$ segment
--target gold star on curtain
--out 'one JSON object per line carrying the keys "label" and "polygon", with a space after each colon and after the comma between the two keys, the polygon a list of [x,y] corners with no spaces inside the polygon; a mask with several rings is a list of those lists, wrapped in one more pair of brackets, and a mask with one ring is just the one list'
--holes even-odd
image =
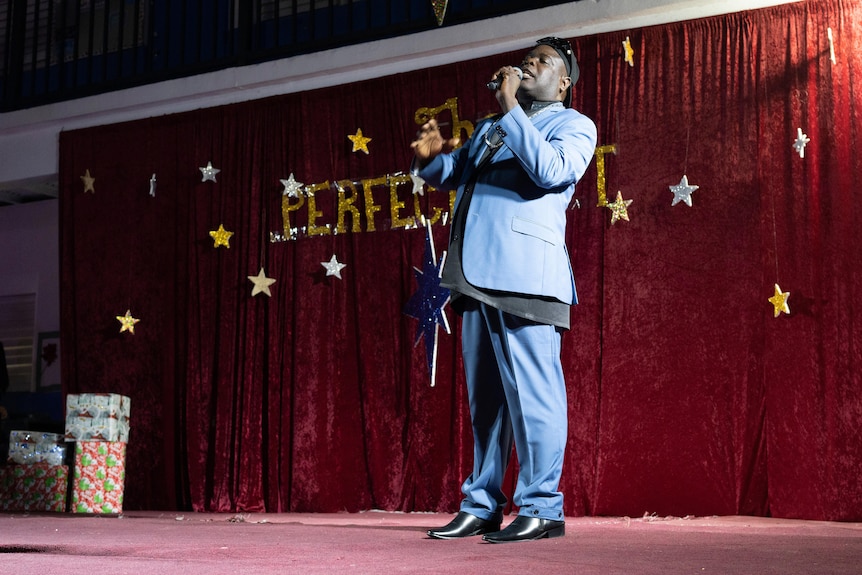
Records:
{"label": "gold star on curtain", "polygon": [[120,333],[127,331],[134,334],[135,324],[141,320],[131,316],[130,311],[131,310],[127,310],[124,316],[115,316],[121,325]]}
{"label": "gold star on curtain", "polygon": [[218,230],[209,231],[209,235],[214,239],[214,247],[217,248],[221,246],[228,248],[230,248],[229,241],[234,233],[224,229],[223,224],[220,224]]}
{"label": "gold star on curtain", "polygon": [[89,169],[86,169],[85,174],[80,177],[84,184],[84,193],[95,193],[94,186],[95,178],[90,175]]}
{"label": "gold star on curtain", "polygon": [[634,200],[624,200],[620,191],[617,192],[616,200],[612,203],[608,203],[606,207],[612,211],[611,224],[613,224],[620,219],[627,221],[629,221],[629,217],[627,212],[627,208]]}
{"label": "gold star on curtain", "polygon": [[774,308],[774,317],[778,317],[783,312],[786,314],[790,314],[790,310],[787,301],[790,295],[790,292],[782,292],[778,284],[774,284],[774,295],[768,299]]}
{"label": "gold star on curtain", "polygon": [[352,141],[353,145],[352,152],[362,151],[366,154],[370,153],[368,149],[367,145],[372,139],[364,136],[361,129],[357,129],[357,133],[354,135],[348,135],[347,137]]}
{"label": "gold star on curtain", "polygon": [[625,54],[624,58],[626,63],[627,63],[632,67],[634,66],[634,62],[633,58],[634,54],[634,50],[631,44],[630,38],[628,36],[625,41],[622,42]]}

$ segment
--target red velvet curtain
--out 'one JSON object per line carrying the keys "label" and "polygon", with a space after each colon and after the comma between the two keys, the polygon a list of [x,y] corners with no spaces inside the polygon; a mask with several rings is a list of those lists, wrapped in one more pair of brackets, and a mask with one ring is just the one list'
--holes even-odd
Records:
{"label": "red velvet curtain", "polygon": [[[66,392],[118,392],[132,397],[132,432],[128,450],[126,508],[232,511],[455,510],[460,499],[459,484],[470,468],[472,444],[459,355],[459,321],[447,307],[453,334],[440,333],[435,387],[430,386],[423,341],[415,345],[417,321],[401,311],[418,286],[412,268],[422,266],[426,230],[402,223],[418,209],[426,215],[449,209],[449,194],[435,190],[415,197],[406,172],[417,109],[458,102],[438,115],[441,121],[476,121],[496,108],[483,82],[500,64],[518,61],[522,51],[338,87],[61,134],[62,354]],[[616,145],[600,174],[594,161],[570,211],[569,243],[581,298],[563,345],[570,415],[569,444],[562,486],[568,515],[745,514],[832,520],[862,520],[860,342],[855,287],[860,284],[860,210],[854,196],[862,171],[856,152],[862,121],[853,81],[862,71],[857,45],[862,17],[860,2],[810,1],[789,6],[572,40],[583,69],[573,105],[597,121],[601,146]],[[597,205],[602,174],[608,198],[632,199],[628,220],[610,224],[610,211]],[[685,175],[696,186],[691,205],[673,205],[670,190]],[[281,180],[290,176],[316,190],[305,199],[283,198]],[[788,293],[791,313],[774,317],[771,297],[776,283]],[[262,268],[277,283],[253,298],[249,279]],[[209,233],[221,224],[233,234],[229,247],[215,247]],[[130,335],[114,318],[128,310],[141,320]],[[449,231],[440,219],[431,227],[439,256]],[[799,127],[811,138],[802,158],[792,147]],[[321,266],[333,256],[347,265],[334,277]],[[366,154],[346,138],[359,130],[369,139]],[[204,183],[199,168],[209,163],[222,171]],[[634,47],[633,67],[624,62],[623,40]],[[85,192],[81,177],[89,169],[95,193]],[[837,63],[831,63],[827,27],[832,29]]]}

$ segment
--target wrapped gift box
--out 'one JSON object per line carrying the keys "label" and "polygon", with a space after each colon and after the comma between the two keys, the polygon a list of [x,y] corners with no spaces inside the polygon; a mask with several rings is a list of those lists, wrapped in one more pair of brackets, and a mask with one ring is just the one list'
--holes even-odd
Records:
{"label": "wrapped gift box", "polygon": [[71,509],[72,513],[122,514],[123,494],[124,490],[126,442],[84,441],[76,443],[75,452],[74,476],[72,484]]}
{"label": "wrapped gift box", "polygon": [[64,436],[60,434],[28,430],[12,430],[10,433],[10,442],[50,443],[56,444],[63,442]]}
{"label": "wrapped gift box", "polygon": [[130,398],[122,395],[114,394],[106,394],[87,393],[83,394],[68,394],[67,399],[65,425],[65,441],[111,441],[128,442],[129,429]]}
{"label": "wrapped gift box", "polygon": [[37,444],[26,442],[9,443],[8,460],[13,463],[24,465],[39,463],[46,463],[52,465],[62,465],[65,461],[67,449],[65,445],[51,444]]}
{"label": "wrapped gift box", "polygon": [[47,463],[51,465],[61,465],[65,463],[66,451],[66,446],[63,442],[64,436],[59,434],[43,432],[12,430],[10,434],[10,439],[8,453],[8,460],[13,463],[24,465],[38,463]]}
{"label": "wrapped gift box", "polygon": [[68,467],[64,465],[52,465],[44,463],[35,463],[24,465],[13,465],[0,467],[0,510],[7,511],[43,511],[64,512],[66,508],[66,501],[68,482]]}

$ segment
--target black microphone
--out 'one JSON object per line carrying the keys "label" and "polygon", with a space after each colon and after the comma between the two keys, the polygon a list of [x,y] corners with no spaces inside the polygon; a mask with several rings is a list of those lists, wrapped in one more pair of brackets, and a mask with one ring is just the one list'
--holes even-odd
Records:
{"label": "black microphone", "polygon": [[[491,90],[495,91],[499,90],[502,80],[498,78],[496,78],[490,82],[486,84],[487,88]],[[513,69],[517,74],[522,81],[523,78],[523,73],[521,69],[517,67],[513,67]]]}

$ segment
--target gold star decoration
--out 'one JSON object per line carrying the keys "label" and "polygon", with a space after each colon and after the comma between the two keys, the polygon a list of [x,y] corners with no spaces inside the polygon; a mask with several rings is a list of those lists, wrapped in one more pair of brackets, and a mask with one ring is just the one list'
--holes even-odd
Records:
{"label": "gold star decoration", "polygon": [[790,314],[790,310],[787,301],[790,295],[790,292],[782,292],[778,284],[774,284],[774,295],[767,300],[774,306],[774,317],[776,318],[783,312],[786,314]]}
{"label": "gold star decoration", "polygon": [[225,246],[226,248],[230,248],[229,239],[235,234],[224,229],[223,224],[220,224],[218,230],[209,231],[209,235],[214,239],[214,247],[217,248],[221,246]]}
{"label": "gold star decoration", "polygon": [[631,44],[630,38],[628,36],[624,42],[622,43],[625,54],[624,58],[626,63],[627,63],[632,67],[634,66],[634,62],[633,58],[634,54],[634,50]]}
{"label": "gold star decoration", "polygon": [[275,283],[275,279],[266,277],[263,266],[261,267],[258,276],[246,276],[254,285],[252,289],[251,296],[255,296],[261,293],[271,297],[269,286]]}
{"label": "gold star decoration", "polygon": [[121,325],[120,333],[127,331],[134,335],[135,324],[141,320],[136,318],[135,318],[130,314],[130,310],[127,310],[124,316],[115,316]]}
{"label": "gold star decoration", "polygon": [[627,221],[629,221],[629,217],[627,212],[627,208],[634,200],[624,200],[620,191],[618,191],[616,199],[613,203],[609,203],[605,206],[612,211],[611,224],[612,225],[620,219]]}
{"label": "gold star decoration", "polygon": [[80,177],[84,184],[84,193],[90,192],[91,193],[95,193],[94,186],[95,178],[90,175],[89,169],[86,168],[85,175],[81,176]]}
{"label": "gold star decoration", "polygon": [[352,141],[353,145],[352,152],[362,151],[366,154],[370,154],[367,145],[372,139],[364,136],[361,129],[357,129],[357,133],[354,135],[348,135],[347,137]]}

